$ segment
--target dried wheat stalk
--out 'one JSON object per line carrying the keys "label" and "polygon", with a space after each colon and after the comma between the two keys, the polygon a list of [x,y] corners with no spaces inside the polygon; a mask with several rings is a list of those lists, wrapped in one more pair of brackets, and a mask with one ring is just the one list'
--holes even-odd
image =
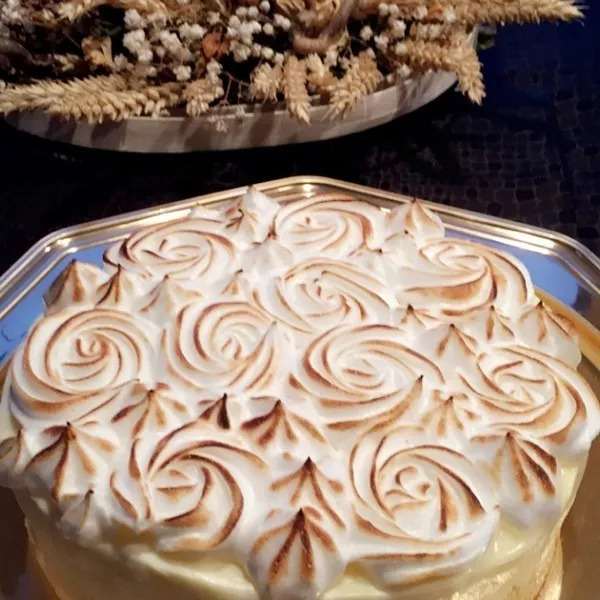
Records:
{"label": "dried wheat stalk", "polygon": [[274,66],[264,63],[255,68],[252,74],[249,91],[250,99],[254,101],[267,102],[275,102],[277,99],[277,94],[282,90],[283,70],[278,64]]}
{"label": "dried wheat stalk", "polygon": [[198,117],[206,113],[210,109],[210,104],[224,95],[224,89],[220,82],[216,83],[206,78],[204,78],[188,84],[183,93],[183,98],[186,103],[186,111],[189,116],[194,117]]}
{"label": "dried wheat stalk", "polygon": [[41,110],[53,115],[96,123],[106,120],[119,121],[129,117],[143,115],[158,116],[165,109],[177,105],[180,101],[180,85],[172,83],[155,86],[147,86],[135,87],[123,77],[114,75],[94,77],[83,80],[74,80],[67,82],[42,82],[28,86],[20,86],[8,89],[0,94],[0,114],[6,114],[17,111]]}
{"label": "dried wheat stalk", "polygon": [[[543,20],[552,21],[568,21],[584,17],[577,0],[432,0],[428,1],[418,0],[389,0],[388,4],[392,4],[398,7],[397,17],[404,19],[410,19],[424,7],[426,10],[422,20],[431,22],[443,19],[445,12],[449,10],[454,12],[456,21],[463,24],[474,25],[481,23],[493,23],[497,24],[539,22]],[[369,15],[377,14],[381,2],[377,0],[359,0],[354,16],[361,19]]]}
{"label": "dried wheat stalk", "polygon": [[290,115],[302,122],[309,123],[310,119],[309,113],[310,101],[306,84],[307,78],[307,70],[305,62],[292,55],[288,57],[284,65],[282,87],[288,110]]}
{"label": "dried wheat stalk", "polygon": [[435,42],[417,39],[406,39],[401,45],[401,57],[412,70],[419,73],[429,70],[445,71],[454,72],[458,76],[459,89],[475,103],[480,104],[485,94],[480,63],[475,50],[469,42],[467,34],[463,33],[454,37],[450,43],[442,44]]}
{"label": "dried wheat stalk", "polygon": [[355,108],[366,95],[374,92],[383,80],[383,76],[378,69],[376,61],[371,54],[365,51],[350,59],[350,65],[345,75],[330,88],[330,114],[331,118],[345,115],[349,111]]}
{"label": "dried wheat stalk", "polygon": [[331,88],[338,80],[333,74],[330,69],[326,67],[321,57],[316,54],[310,54],[305,60],[307,68],[307,81],[310,86],[322,94],[328,95]]}
{"label": "dried wheat stalk", "polygon": [[463,23],[473,25],[480,23],[495,23],[499,24],[550,21],[569,21],[584,18],[578,2],[571,0],[504,0],[500,2],[496,0],[463,0],[455,5],[455,11],[457,20]]}

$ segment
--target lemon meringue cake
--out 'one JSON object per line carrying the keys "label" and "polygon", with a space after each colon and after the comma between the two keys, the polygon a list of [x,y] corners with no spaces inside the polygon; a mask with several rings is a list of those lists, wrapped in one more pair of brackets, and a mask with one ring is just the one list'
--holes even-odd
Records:
{"label": "lemon meringue cake", "polygon": [[446,237],[440,218],[416,201],[388,211],[341,194],[322,195],[282,205],[251,189],[240,200],[215,207],[198,206],[184,219],[143,229],[105,252],[104,268],[74,261],[46,293],[46,310],[13,356],[0,401],[0,479],[13,490],[26,516],[29,537],[40,565],[59,597],[70,600],[143,600],[282,599],[525,600],[558,598],[560,587],[560,528],[577,492],[591,443],[600,430],[600,410],[593,391],[577,371],[581,356],[572,324],[538,300],[526,269],[512,256],[488,246]]}

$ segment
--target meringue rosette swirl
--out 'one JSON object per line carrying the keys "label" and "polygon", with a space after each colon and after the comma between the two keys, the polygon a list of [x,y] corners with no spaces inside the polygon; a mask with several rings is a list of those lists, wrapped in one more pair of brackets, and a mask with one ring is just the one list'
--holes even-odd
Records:
{"label": "meringue rosette swirl", "polygon": [[198,304],[190,304],[180,311],[173,326],[165,332],[164,349],[169,372],[172,377],[193,389],[212,390],[219,392],[247,392],[258,393],[265,390],[275,380],[282,357],[282,340],[276,323],[266,314],[248,302],[223,301],[205,306]]}
{"label": "meringue rosette swirl", "polygon": [[422,390],[422,382],[424,377],[437,384],[443,383],[443,375],[434,362],[403,343],[403,333],[394,327],[381,325],[366,325],[355,327],[340,327],[334,328],[315,339],[306,349],[297,372],[291,379],[291,387],[295,392],[310,397],[331,432],[385,425],[401,417],[411,404],[417,402]]}
{"label": "meringue rosette swirl", "polygon": [[150,383],[155,375],[156,346],[159,332],[153,324],[141,322],[130,314],[116,310],[96,308],[83,311],[68,309],[46,316],[35,325],[26,341],[18,350],[11,369],[11,381],[13,389],[13,411],[33,419],[56,421],[73,420],[94,409],[118,388],[135,380]]}
{"label": "meringue rosette swirl", "polygon": [[533,286],[526,270],[514,257],[501,251],[472,242],[454,239],[445,239],[430,242],[421,247],[416,260],[410,267],[403,267],[397,296],[405,303],[421,309],[430,309],[446,319],[462,318],[473,312],[493,305],[504,314],[518,314],[534,302]]}
{"label": "meringue rosette swirl", "polygon": [[487,474],[461,453],[441,445],[436,440],[409,428],[401,427],[383,433],[376,431],[362,437],[350,452],[350,473],[352,488],[356,498],[357,553],[360,561],[384,584],[403,584],[430,578],[435,574],[454,570],[484,552],[498,523],[499,513],[493,486]]}
{"label": "meringue rosette swirl", "polygon": [[483,403],[489,422],[511,427],[518,431],[553,445],[559,454],[575,455],[586,450],[600,431],[600,408],[592,389],[578,373],[565,363],[535,350],[517,346],[505,348],[497,348],[492,352],[482,354],[478,358],[478,367],[483,377],[472,387]]}
{"label": "meringue rosette swirl", "polygon": [[301,255],[318,255],[336,257],[348,256],[354,251],[363,247],[376,248],[382,243],[385,229],[384,215],[379,209],[366,203],[357,201],[348,196],[332,194],[315,197],[287,204],[280,209],[274,220],[274,231],[277,239]]}
{"label": "meringue rosette swirl", "polygon": [[179,279],[199,279],[206,283],[211,283],[223,275],[234,263],[236,256],[235,247],[229,239],[222,223],[208,219],[194,218],[187,218],[175,222],[144,229],[133,235],[124,242],[109,248],[105,254],[105,262],[112,267],[122,266],[130,272],[151,278],[162,278],[166,275]]}
{"label": "meringue rosette swirl", "polygon": [[413,200],[389,212],[386,218],[388,224],[389,230],[392,233],[391,240],[395,234],[408,235],[415,241],[420,244],[436,239],[443,238],[445,233],[444,226],[440,218],[434,213],[422,205],[420,202]]}
{"label": "meringue rosette swirl", "polygon": [[383,282],[363,269],[349,263],[330,259],[306,260],[295,266],[280,277],[275,278],[259,288],[254,297],[263,309],[295,333],[313,335],[318,332],[326,330],[342,323],[373,323],[390,324],[392,307],[396,301]]}
{"label": "meringue rosette swirl", "polygon": [[132,447],[127,468],[113,473],[110,479],[110,489],[120,521],[142,530],[152,528],[160,534],[159,549],[165,551],[201,551],[221,547],[235,532],[239,534],[251,517],[253,509],[252,480],[260,477],[266,466],[262,459],[249,450],[238,436],[221,431],[202,419],[185,425],[160,438],[137,439]]}

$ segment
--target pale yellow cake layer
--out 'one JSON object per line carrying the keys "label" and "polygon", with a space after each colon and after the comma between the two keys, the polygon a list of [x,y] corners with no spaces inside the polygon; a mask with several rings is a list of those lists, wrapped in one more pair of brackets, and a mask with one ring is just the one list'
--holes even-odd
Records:
{"label": "pale yellow cake layer", "polygon": [[[161,600],[171,597],[181,600],[256,600],[258,596],[244,570],[234,563],[210,558],[192,559],[177,555],[159,554],[140,544],[131,544],[118,549],[104,542],[88,548],[63,537],[54,524],[26,494],[17,493],[17,498],[26,515],[30,538],[35,548],[38,560],[45,574],[62,600],[130,600],[137,597],[146,600]],[[564,508],[562,517],[554,526],[525,530],[503,522],[486,552],[458,575],[445,577],[423,584],[384,590],[377,587],[351,564],[341,580],[323,595],[325,600],[547,600],[538,596],[549,576],[561,527],[570,509],[585,467],[584,458],[577,466],[561,467],[561,500]],[[559,585],[555,576],[552,587],[554,595]]]}

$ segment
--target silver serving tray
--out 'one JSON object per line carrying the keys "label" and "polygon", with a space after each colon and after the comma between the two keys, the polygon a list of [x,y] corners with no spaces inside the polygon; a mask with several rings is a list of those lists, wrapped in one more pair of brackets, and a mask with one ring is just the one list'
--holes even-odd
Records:
{"label": "silver serving tray", "polygon": [[[600,329],[600,259],[578,242],[561,234],[446,206],[426,202],[445,222],[449,235],[483,242],[511,252],[525,263],[540,294],[546,292],[564,304],[572,317],[578,321],[585,356],[580,369],[600,398],[600,333],[593,328]],[[240,188],[106,219],[58,231],[40,241],[0,278],[0,361],[4,363],[35,320],[43,311],[43,294],[53,280],[70,261],[76,259],[101,264],[104,249],[143,226],[170,221],[185,216],[194,205],[215,203],[239,197],[246,189]],[[554,586],[542,600],[573,600],[597,600],[600,586],[600,511],[600,488],[596,480],[596,472],[600,467],[600,441],[592,446],[587,469],[574,506],[562,530],[563,561],[564,573],[561,592]],[[26,534],[20,513],[10,492],[0,490],[0,583],[0,600],[57,600],[41,577],[27,550]],[[254,186],[283,202],[309,197],[322,192],[345,192],[387,208],[411,200],[404,196],[320,177],[295,177]]]}
{"label": "silver serving tray", "polygon": [[[58,274],[74,259],[101,264],[103,252],[111,244],[126,237],[140,227],[182,218],[193,205],[215,203],[239,197],[245,190],[240,188],[91,222],[84,225],[67,228],[48,235],[34,246],[0,278],[0,365],[4,362],[43,310],[43,293]],[[600,259],[580,243],[561,234],[451,207],[425,202],[428,206],[438,213],[446,224],[449,235],[485,242],[510,252],[522,260],[529,270],[535,285],[577,312],[600,330]],[[323,192],[346,192],[384,207],[390,207],[410,200],[404,196],[321,177],[295,177],[261,184],[255,187],[282,201],[304,198]]]}

